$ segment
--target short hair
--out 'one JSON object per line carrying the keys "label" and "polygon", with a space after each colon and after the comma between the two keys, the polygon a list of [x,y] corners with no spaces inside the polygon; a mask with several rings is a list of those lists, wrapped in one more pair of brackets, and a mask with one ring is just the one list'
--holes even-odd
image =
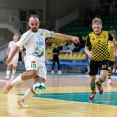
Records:
{"label": "short hair", "polygon": [[32,16],[34,18],[38,18],[39,19],[38,15],[32,14],[29,16],[29,20]]}
{"label": "short hair", "polygon": [[97,18],[94,18],[92,21],[92,25],[96,23],[98,23],[102,25],[102,23],[101,19]]}
{"label": "short hair", "polygon": [[16,33],[14,33],[14,36],[20,36]]}

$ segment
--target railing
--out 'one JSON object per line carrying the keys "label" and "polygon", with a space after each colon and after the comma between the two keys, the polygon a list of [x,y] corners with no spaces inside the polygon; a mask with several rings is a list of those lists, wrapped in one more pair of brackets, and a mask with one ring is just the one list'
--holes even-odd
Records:
{"label": "railing", "polygon": [[6,52],[7,50],[8,44],[3,45],[5,46],[0,47],[0,62],[4,62],[4,59],[7,58]]}
{"label": "railing", "polygon": [[14,15],[13,15],[9,13],[4,14],[0,13],[0,17],[1,15],[0,19],[0,23],[7,23],[11,25],[17,30],[18,30],[18,32],[21,27],[21,22],[19,18]]}

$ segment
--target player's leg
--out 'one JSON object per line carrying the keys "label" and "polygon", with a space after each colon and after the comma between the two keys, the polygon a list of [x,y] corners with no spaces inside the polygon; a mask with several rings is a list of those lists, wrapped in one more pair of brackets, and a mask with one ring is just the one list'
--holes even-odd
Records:
{"label": "player's leg", "polygon": [[7,67],[6,71],[6,75],[5,79],[9,79],[10,78],[10,74],[11,64],[8,64]]}
{"label": "player's leg", "polygon": [[109,61],[108,73],[108,77],[107,86],[111,86],[112,84],[112,80],[111,79],[112,73],[114,62],[113,61]]}
{"label": "player's leg", "polygon": [[[24,101],[30,97],[32,97],[35,93],[33,89],[33,85],[31,88],[27,90],[23,96],[19,99],[17,103],[19,104],[17,105],[19,105],[23,108],[28,108],[28,106],[24,104]],[[34,83],[39,82],[40,82],[44,83],[46,79],[46,69],[47,68],[43,67],[41,69],[40,67],[38,74],[39,76],[36,76],[34,79]],[[39,75],[39,74],[40,74],[41,75]]]}
{"label": "player's leg", "polygon": [[108,61],[102,61],[104,62],[100,62],[100,77],[98,81],[96,83],[97,86],[99,91],[99,94],[102,94],[103,93],[103,89],[102,86],[101,86],[104,81],[105,81],[108,74]]}
{"label": "player's leg", "polygon": [[26,62],[26,66],[27,70],[28,71],[24,72],[17,77],[16,79],[10,80],[10,82],[8,82],[4,89],[4,93],[7,94],[13,86],[26,80],[34,78],[37,74],[38,67],[37,64],[36,60],[33,58],[29,58]]}
{"label": "player's leg", "polygon": [[55,62],[53,59],[52,68],[52,74],[54,74],[54,70]]}
{"label": "player's leg", "polygon": [[16,71],[18,61],[17,57],[16,59],[13,59],[12,62],[13,67],[12,68],[12,73],[11,78],[13,78],[14,80]]}
{"label": "player's leg", "polygon": [[12,73],[11,78],[14,79],[15,77],[16,70],[16,66],[13,66],[12,69]]}
{"label": "player's leg", "polygon": [[55,62],[57,62],[58,68],[58,73],[60,76],[61,72],[60,67],[60,63],[59,59]]}
{"label": "player's leg", "polygon": [[96,92],[96,84],[95,83],[96,75],[98,72],[98,68],[97,64],[92,61],[90,63],[90,73],[89,71],[90,79],[90,84],[91,92],[89,98],[91,100],[93,100],[95,96]]}

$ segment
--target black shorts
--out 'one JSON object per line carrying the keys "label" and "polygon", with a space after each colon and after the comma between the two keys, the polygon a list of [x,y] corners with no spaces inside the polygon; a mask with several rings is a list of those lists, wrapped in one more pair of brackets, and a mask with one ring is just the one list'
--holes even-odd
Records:
{"label": "black shorts", "polygon": [[89,75],[94,75],[98,74],[98,70],[101,70],[99,71],[103,70],[107,70],[108,72],[108,60],[100,61],[95,61],[91,60],[90,63],[90,70]]}
{"label": "black shorts", "polygon": [[114,61],[110,61],[108,62],[109,66],[107,67],[113,67],[114,63]]}

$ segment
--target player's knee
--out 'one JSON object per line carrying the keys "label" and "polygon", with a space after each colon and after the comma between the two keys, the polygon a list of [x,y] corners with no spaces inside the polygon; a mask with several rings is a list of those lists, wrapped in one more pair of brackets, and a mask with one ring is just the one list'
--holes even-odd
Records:
{"label": "player's knee", "polygon": [[34,78],[36,76],[37,72],[36,70],[31,70],[27,73],[29,73],[28,76],[32,78]]}
{"label": "player's knee", "polygon": [[31,71],[24,72],[22,75],[22,79],[30,79],[35,77],[37,73],[37,71],[35,70],[29,70]]}

